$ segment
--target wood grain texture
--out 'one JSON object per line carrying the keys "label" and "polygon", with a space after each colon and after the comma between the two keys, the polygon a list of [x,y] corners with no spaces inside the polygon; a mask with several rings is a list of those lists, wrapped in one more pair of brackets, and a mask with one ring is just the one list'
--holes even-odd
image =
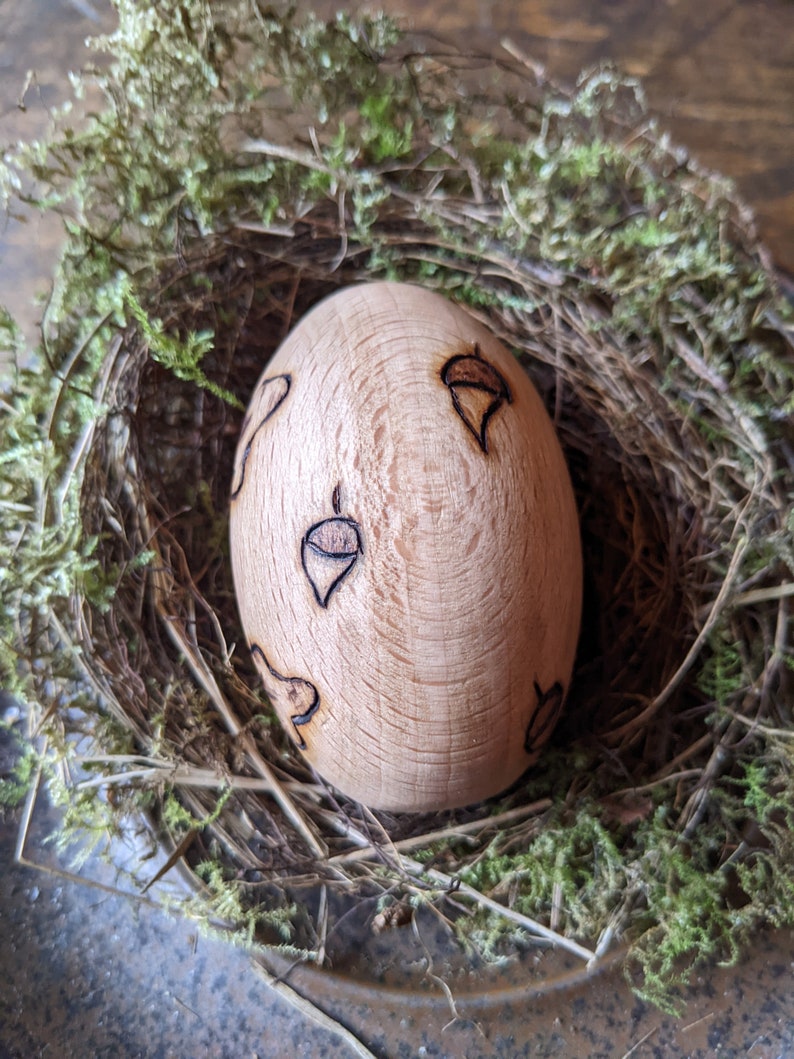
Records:
{"label": "wood grain texture", "polygon": [[[418,0],[384,0],[378,7],[403,18],[418,29],[452,35],[464,49],[493,51],[507,38],[554,80],[570,85],[582,71],[604,61],[642,79],[652,111],[670,132],[705,167],[729,177],[757,216],[759,232],[779,266],[794,273],[794,4],[789,0],[700,0],[695,4],[674,0],[639,3],[629,0],[444,0],[430,6]],[[328,14],[334,5],[324,4],[317,8]]]}
{"label": "wood grain texture", "polygon": [[232,563],[242,621],[263,681],[284,726],[316,769],[343,792],[374,807],[401,810],[433,809],[479,801],[504,789],[529,766],[554,727],[570,679],[580,619],[582,577],[577,513],[562,453],[541,399],[515,359],[470,315],[438,295],[408,285],[380,283],[346,289],[319,305],[300,322],[268,365],[252,399],[239,443],[231,512]]}

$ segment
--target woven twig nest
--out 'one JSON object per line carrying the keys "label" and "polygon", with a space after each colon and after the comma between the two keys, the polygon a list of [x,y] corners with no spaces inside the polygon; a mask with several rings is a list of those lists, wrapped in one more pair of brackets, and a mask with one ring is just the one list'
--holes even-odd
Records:
{"label": "woven twig nest", "polygon": [[[625,942],[637,987],[656,997],[705,957],[731,957],[758,924],[794,922],[791,633],[788,611],[792,585],[792,317],[746,215],[725,184],[699,171],[647,118],[638,86],[599,69],[570,92],[551,87],[516,57],[475,58],[434,40],[401,37],[388,21],[300,23],[236,3],[194,3],[138,13],[121,4],[112,71],[97,76],[108,106],[79,135],[61,127],[46,145],[17,157],[69,217],[70,240],[46,316],[36,369],[19,373],[3,408],[5,677],[38,703],[58,761],[71,760],[76,736],[88,731],[93,749],[79,763],[96,774],[88,786],[58,786],[77,831],[120,826],[130,808],[149,813],[203,882],[202,902],[251,935],[270,923],[293,948],[318,954],[317,888],[342,894],[342,909],[366,897],[377,927],[406,920],[417,904],[432,908],[485,957],[508,957],[521,937],[541,934],[587,958]],[[541,764],[499,800],[434,816],[374,814],[344,799],[311,774],[271,714],[239,627],[228,559],[227,516],[233,456],[245,403],[269,356],[302,314],[341,285],[384,278],[421,283],[468,307],[519,357],[545,397],[566,453],[580,507],[586,571],[585,615],[577,667],[564,717]]]}

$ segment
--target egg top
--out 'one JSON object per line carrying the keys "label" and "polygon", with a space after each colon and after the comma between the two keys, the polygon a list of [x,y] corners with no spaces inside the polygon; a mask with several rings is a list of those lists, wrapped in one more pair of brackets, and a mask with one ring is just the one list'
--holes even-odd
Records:
{"label": "egg top", "polygon": [[373,807],[395,810],[426,810],[472,803],[504,789],[531,764],[557,719],[569,683],[580,621],[581,563],[577,514],[564,458],[541,399],[514,357],[472,316],[440,295],[402,283],[374,283],[344,289],[315,306],[292,331],[267,366],[253,393],[238,445],[232,485],[230,536],[234,580],[242,623],[268,695],[287,730],[317,771],[343,792]]}

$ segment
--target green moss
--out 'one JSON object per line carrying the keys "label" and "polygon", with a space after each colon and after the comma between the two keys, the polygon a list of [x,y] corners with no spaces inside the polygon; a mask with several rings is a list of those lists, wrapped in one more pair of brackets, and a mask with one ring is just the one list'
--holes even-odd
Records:
{"label": "green moss", "polygon": [[213,345],[213,333],[206,331],[188,333],[185,339],[181,340],[166,332],[162,321],[146,313],[131,289],[125,293],[125,302],[131,316],[138,324],[153,359],[174,373],[176,377],[206,390],[235,407],[242,407],[239,398],[207,377],[201,368],[201,362]]}
{"label": "green moss", "polygon": [[744,686],[744,661],[738,645],[723,632],[712,636],[711,651],[698,674],[697,685],[701,692],[719,707],[728,705]]}
{"label": "green moss", "polygon": [[735,963],[740,951],[738,936],[731,931],[724,898],[727,882],[726,875],[713,870],[701,851],[694,853],[690,845],[671,835],[655,834],[647,852],[652,871],[646,873],[645,900],[647,907],[653,909],[653,924],[643,932],[631,951],[631,961],[641,968],[641,984],[638,988],[639,995],[668,1011],[681,1013],[680,989],[688,985],[696,971],[716,958],[727,964]]}
{"label": "green moss", "polygon": [[[247,893],[248,888],[237,879],[218,860],[206,860],[196,865],[196,873],[207,888],[194,908],[202,920],[208,916],[234,928],[239,940],[248,946],[265,936],[282,952],[302,958],[306,957],[306,952],[289,944],[294,934],[294,927],[297,908],[292,904],[252,903]],[[273,942],[273,934],[278,941]]]}
{"label": "green moss", "polygon": [[11,754],[14,760],[10,768],[0,773],[0,808],[15,808],[25,799],[33,783],[38,765],[38,756],[33,746],[19,736],[13,725],[4,721],[0,721],[0,737],[11,742]]}
{"label": "green moss", "polygon": [[187,810],[177,796],[172,787],[166,790],[162,803],[162,819],[169,831],[180,832],[195,830],[203,830],[218,820],[232,793],[230,786],[222,789],[212,810],[199,819]]}
{"label": "green moss", "polygon": [[367,96],[361,104],[360,115],[365,123],[362,133],[362,138],[370,158],[377,164],[387,160],[391,162],[411,154],[413,150],[413,122],[410,117],[404,119],[392,85],[387,85],[380,93]]}
{"label": "green moss", "polygon": [[576,814],[561,813],[548,819],[542,830],[523,851],[502,852],[494,846],[461,874],[461,879],[488,894],[512,895],[512,907],[523,914],[546,919],[555,906],[561,929],[570,936],[587,938],[608,909],[612,907],[627,884],[622,855],[616,843],[617,836],[604,826],[595,807],[581,806]]}

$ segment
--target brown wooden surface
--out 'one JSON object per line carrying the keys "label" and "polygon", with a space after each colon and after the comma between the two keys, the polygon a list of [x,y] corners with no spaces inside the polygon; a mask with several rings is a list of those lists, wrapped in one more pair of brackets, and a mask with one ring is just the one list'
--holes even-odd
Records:
{"label": "brown wooden surface", "polygon": [[384,0],[383,9],[407,16],[417,28],[460,34],[474,47],[492,45],[507,37],[526,54],[544,66],[551,79],[572,82],[582,69],[607,60],[643,80],[651,107],[678,141],[687,147],[704,165],[734,179],[740,194],[756,212],[760,232],[779,265],[794,272],[794,2],[790,0],[514,0],[446,0],[429,6],[421,0]]}

